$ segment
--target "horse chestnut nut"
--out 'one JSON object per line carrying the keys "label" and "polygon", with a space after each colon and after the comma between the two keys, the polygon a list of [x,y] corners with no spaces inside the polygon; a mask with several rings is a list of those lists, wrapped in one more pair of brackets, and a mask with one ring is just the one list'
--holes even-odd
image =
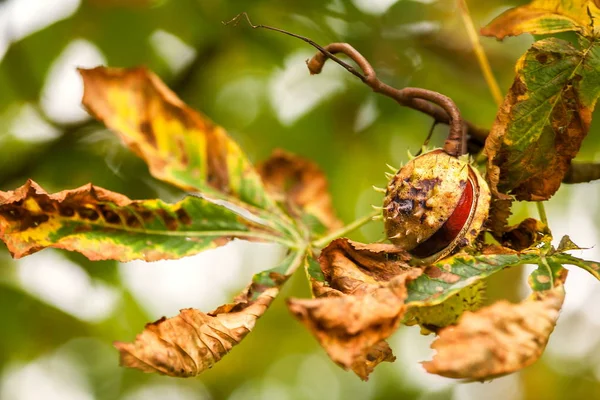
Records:
{"label": "horse chestnut nut", "polygon": [[419,264],[435,262],[449,254],[455,249],[471,244],[479,234],[488,215],[490,200],[490,192],[487,184],[475,168],[470,165],[466,157],[455,157],[448,154],[443,150],[439,149],[423,154],[413,159],[398,171],[388,184],[383,205],[383,215],[386,233],[389,240],[409,252]]}

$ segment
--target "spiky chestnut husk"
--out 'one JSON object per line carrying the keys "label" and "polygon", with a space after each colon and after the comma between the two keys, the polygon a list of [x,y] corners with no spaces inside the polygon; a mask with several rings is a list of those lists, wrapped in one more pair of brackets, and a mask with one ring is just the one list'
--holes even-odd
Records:
{"label": "spiky chestnut husk", "polygon": [[386,233],[389,240],[412,254],[416,263],[425,264],[434,262],[444,257],[457,248],[471,244],[479,234],[488,215],[490,200],[490,192],[487,184],[475,168],[470,165],[467,157],[456,157],[448,155],[445,151],[438,149],[423,154],[413,159],[398,171],[388,184],[383,205],[383,215]]}

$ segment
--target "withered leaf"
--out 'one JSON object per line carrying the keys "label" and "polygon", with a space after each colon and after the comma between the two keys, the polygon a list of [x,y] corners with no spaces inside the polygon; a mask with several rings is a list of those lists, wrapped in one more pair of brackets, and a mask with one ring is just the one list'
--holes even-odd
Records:
{"label": "withered leaf", "polygon": [[487,36],[493,36],[500,40],[508,36],[515,36],[523,33],[540,34],[549,34],[567,31],[576,31],[587,37],[597,36],[598,29],[593,23],[600,15],[599,4],[597,0],[533,0],[528,4],[507,10],[485,27],[481,29],[481,34]]}
{"label": "withered leaf", "polygon": [[517,371],[535,362],[542,354],[555,325],[564,300],[564,287],[559,283],[555,288],[542,292],[535,292],[531,298],[517,304],[501,301],[475,312],[464,312],[457,325],[442,329],[431,347],[437,351],[432,360],[422,363],[428,372],[451,378],[474,380],[485,380]]}
{"label": "withered leaf", "polygon": [[313,333],[332,359],[344,369],[351,369],[360,377],[365,380],[378,362],[394,360],[390,350],[382,341],[393,333],[398,327],[406,308],[404,301],[406,297],[406,283],[420,274],[421,269],[411,269],[366,293],[323,297],[312,299],[290,299],[287,304],[291,312]]}
{"label": "withered leaf", "polygon": [[164,317],[153,323],[147,325],[142,333],[138,335],[133,343],[116,342],[115,346],[121,353],[121,365],[141,370],[148,373],[153,372],[178,377],[193,377],[210,368],[225,355],[253,329],[258,318],[262,316],[279,292],[281,286],[304,259],[304,253],[291,253],[277,267],[254,276],[253,281],[231,304],[226,304],[207,314],[195,309],[183,309],[178,316],[168,319]]}
{"label": "withered leaf", "polygon": [[311,274],[313,286],[313,291],[318,297],[314,299],[291,299],[288,303],[291,312],[311,331],[333,360],[344,369],[351,369],[360,377],[366,380],[376,365],[383,361],[394,361],[391,350],[384,339],[388,337],[397,329],[406,308],[404,302],[407,295],[406,284],[421,274],[421,268],[411,268],[403,260],[408,256],[395,246],[378,244],[366,245],[344,239],[337,239],[322,251],[320,258],[322,276],[313,270]]}
{"label": "withered leaf", "polygon": [[47,247],[51,247],[80,252],[91,260],[110,259],[124,261],[139,259],[150,261],[165,259],[176,259],[227,243],[232,238],[262,239],[277,238],[280,233],[257,223],[255,219],[246,219],[251,214],[239,215],[229,209],[197,197],[187,197],[173,205],[157,200],[145,200],[133,201],[120,194],[89,184],[76,189],[49,194],[31,180],[14,191],[0,192],[0,237],[14,257],[19,258],[33,253]]}
{"label": "withered leaf", "polygon": [[498,197],[502,194],[514,194],[518,200],[540,201],[550,198],[559,187],[572,159],[577,153],[590,125],[593,111],[600,92],[600,50],[595,42],[580,38],[582,51],[560,39],[551,38],[535,42],[518,63],[516,78],[499,111],[485,144],[485,150],[488,156],[488,179],[492,192]]}
{"label": "withered leaf", "polygon": [[240,200],[255,207],[279,212],[277,206],[268,196],[256,171],[236,143],[229,138],[224,129],[216,125],[205,116],[187,106],[154,74],[144,68],[125,69],[98,67],[91,69],[80,69],[84,84],[83,103],[94,116],[116,132],[129,147],[145,160],[153,176],[186,190],[227,196],[230,201]]}
{"label": "withered leaf", "polygon": [[267,191],[295,220],[299,222],[304,230],[309,233],[312,240],[343,226],[341,222],[335,215],[325,175],[315,163],[279,149],[273,152],[269,159],[257,166],[258,171],[262,178]]}
{"label": "withered leaf", "polygon": [[549,235],[548,227],[539,221],[533,218],[526,218],[517,225],[508,227],[501,237],[502,245],[518,251],[523,250],[540,242],[545,235]]}

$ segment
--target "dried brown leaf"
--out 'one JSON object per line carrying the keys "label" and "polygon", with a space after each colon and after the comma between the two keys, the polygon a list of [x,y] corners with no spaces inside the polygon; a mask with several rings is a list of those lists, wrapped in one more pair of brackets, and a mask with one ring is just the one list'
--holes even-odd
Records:
{"label": "dried brown leaf", "polygon": [[555,325],[564,300],[564,288],[559,281],[558,286],[545,292],[535,292],[531,298],[517,304],[501,301],[475,312],[467,312],[459,319],[458,325],[445,328],[439,332],[439,338],[433,342],[431,347],[438,351],[431,361],[424,362],[423,366],[428,372],[447,377],[472,380],[484,380],[514,372],[532,364],[541,356]]}
{"label": "dried brown leaf", "polygon": [[411,268],[403,260],[407,255],[394,246],[376,244],[372,246],[354,242],[344,239],[337,239],[324,249],[320,258],[321,268],[326,281],[313,280],[313,293],[319,297],[312,299],[290,299],[288,305],[293,314],[313,333],[332,359],[344,369],[351,369],[364,380],[381,361],[394,361],[391,350],[385,341],[398,327],[406,309],[404,302],[407,296],[406,284],[423,273],[420,268]]}
{"label": "dried brown leaf", "polygon": [[411,258],[405,251],[396,246],[389,244],[365,244],[349,240],[344,238],[340,238],[333,241],[322,251],[319,260],[323,274],[330,287],[345,294],[364,294],[404,272],[412,268],[406,262]]}
{"label": "dried brown leaf", "polygon": [[541,241],[543,237],[549,233],[547,226],[533,218],[527,218],[517,225],[509,227],[502,235],[502,245],[518,251],[526,249]]}
{"label": "dried brown leaf", "polygon": [[143,332],[137,336],[134,343],[115,342],[115,346],[121,353],[120,365],[141,370],[148,373],[154,372],[177,377],[192,377],[211,367],[225,355],[253,329],[256,321],[266,310],[278,292],[278,288],[270,288],[264,292],[254,301],[238,303],[230,309],[242,308],[234,312],[221,312],[217,310],[207,314],[192,308],[182,310],[178,316],[168,319],[164,317],[155,322],[147,324]]}
{"label": "dried brown leaf", "polygon": [[326,177],[316,164],[299,156],[278,149],[274,151],[270,158],[256,167],[262,178],[267,191],[275,200],[282,204],[289,214],[304,225],[311,236],[320,236],[341,227],[342,223],[335,215]]}
{"label": "dried brown leaf", "polygon": [[289,276],[305,258],[304,253],[291,253],[277,267],[255,275],[252,282],[232,303],[223,305],[208,314],[192,308],[182,310],[178,316],[171,318],[163,318],[147,325],[142,333],[138,335],[133,343],[116,342],[115,346],[121,353],[121,365],[142,370],[148,373],[153,372],[178,377],[193,377],[211,367],[225,355],[253,329],[256,322],[265,312]]}

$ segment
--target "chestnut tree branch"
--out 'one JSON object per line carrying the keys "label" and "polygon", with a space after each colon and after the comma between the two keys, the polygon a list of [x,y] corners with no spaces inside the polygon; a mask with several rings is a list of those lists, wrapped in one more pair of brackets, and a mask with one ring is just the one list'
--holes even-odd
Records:
{"label": "chestnut tree branch", "polygon": [[600,163],[588,162],[573,162],[570,166],[565,175],[563,179],[563,183],[569,184],[582,183],[600,179]]}
{"label": "chestnut tree branch", "polygon": [[[355,49],[347,43],[333,43],[323,47],[310,39],[278,28],[265,25],[254,25],[247,14],[243,12],[224,24],[232,24],[236,25],[244,18],[253,29],[260,28],[275,31],[301,40],[316,48],[319,52],[306,62],[311,74],[316,74],[320,73],[326,61],[330,59],[358,78],[375,92],[383,94],[393,99],[402,105],[424,113],[434,118],[434,124],[441,123],[451,125],[450,133],[446,142],[445,149],[451,154],[462,154],[467,151],[472,154],[478,153],[484,146],[489,130],[478,127],[468,121],[462,119],[458,109],[451,99],[439,93],[419,88],[410,88],[396,89],[380,81],[370,63]],[[569,184],[587,182],[600,179],[600,163],[583,163],[573,162],[562,181]],[[335,53],[341,53],[347,56],[355,62],[361,71],[337,57]],[[462,133],[466,131],[467,137]]]}

